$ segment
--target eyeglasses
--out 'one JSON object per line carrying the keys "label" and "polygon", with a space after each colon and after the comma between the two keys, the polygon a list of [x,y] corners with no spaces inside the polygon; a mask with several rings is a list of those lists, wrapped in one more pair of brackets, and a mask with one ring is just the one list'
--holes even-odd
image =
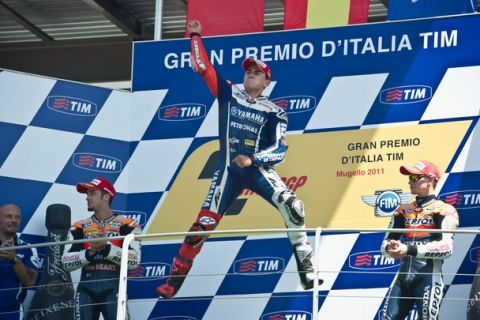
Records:
{"label": "eyeglasses", "polygon": [[424,176],[425,178],[425,175],[409,175],[409,181],[412,182],[416,182],[420,181]]}

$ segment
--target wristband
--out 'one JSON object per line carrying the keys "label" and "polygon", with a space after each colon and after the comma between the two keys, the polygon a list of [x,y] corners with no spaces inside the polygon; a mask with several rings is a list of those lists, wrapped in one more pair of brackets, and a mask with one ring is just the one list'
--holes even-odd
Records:
{"label": "wristband", "polygon": [[111,245],[107,243],[102,250],[102,254],[105,258],[106,257],[109,255],[111,249]]}
{"label": "wristband", "polygon": [[85,259],[90,262],[95,257],[97,253],[92,253],[92,250],[90,248],[85,251]]}
{"label": "wristband", "polygon": [[252,154],[251,154],[248,156],[252,162],[252,165],[255,165],[256,164],[256,160],[254,155]]}
{"label": "wristband", "polygon": [[189,34],[190,38],[194,37],[192,36],[197,36],[201,37],[201,35],[200,34],[196,32],[193,32]]}
{"label": "wristband", "polygon": [[418,249],[416,245],[409,245],[411,244],[407,245],[407,255],[414,257],[418,256],[417,255]]}

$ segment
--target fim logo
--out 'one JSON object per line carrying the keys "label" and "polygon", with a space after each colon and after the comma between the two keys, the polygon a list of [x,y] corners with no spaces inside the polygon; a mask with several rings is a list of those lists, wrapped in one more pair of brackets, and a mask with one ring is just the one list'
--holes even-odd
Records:
{"label": "fim logo", "polygon": [[122,168],[122,161],[118,159],[108,156],[99,154],[87,153],[75,153],[73,156],[73,165],[82,169],[99,172],[108,173],[114,173],[121,172]]}
{"label": "fim logo", "polygon": [[476,264],[476,263],[480,261],[480,247],[474,247],[476,248],[472,248],[469,253],[470,259],[470,261]]}
{"label": "fim logo", "polygon": [[97,105],[93,102],[77,98],[70,97],[64,96],[49,96],[47,99],[47,107],[55,111],[71,115],[78,116],[95,116],[97,113]]}
{"label": "fim logo", "polygon": [[349,267],[353,269],[364,270],[379,270],[386,269],[398,266],[400,262],[392,258],[388,258],[384,257],[380,251],[370,251],[368,252],[364,252],[353,254],[349,256]]}
{"label": "fim logo", "polygon": [[234,273],[245,275],[259,275],[271,273],[275,273],[282,272],[285,266],[285,262],[283,258],[275,257],[262,257],[258,258],[250,258],[234,261]]}
{"label": "fim logo", "polygon": [[430,86],[416,85],[411,86],[404,86],[386,89],[381,91],[380,96],[380,102],[384,104],[407,104],[416,103],[428,100],[432,98],[432,89]]}
{"label": "fim logo", "polygon": [[145,212],[137,211],[129,211],[112,209],[113,211],[122,215],[128,218],[134,219],[137,223],[139,225],[142,227],[146,224],[146,218],[147,216]]}
{"label": "fim logo", "polygon": [[158,111],[158,119],[165,121],[182,121],[195,120],[206,117],[206,106],[201,104],[186,103],[184,104],[180,104],[172,105],[161,107]]}
{"label": "fim logo", "polygon": [[467,190],[463,191],[456,191],[442,194],[438,197],[445,202],[453,206],[458,210],[463,210],[480,208],[480,190]]}
{"label": "fim logo", "polygon": [[146,263],[142,263],[135,269],[128,271],[128,281],[145,281],[156,280],[161,279],[167,277],[170,273],[170,268],[171,268],[170,264],[159,262],[148,262]]}
{"label": "fim logo", "polygon": [[283,109],[288,113],[296,113],[310,111],[316,107],[316,98],[312,96],[287,96],[283,97],[277,98],[271,101],[279,107]]}
{"label": "fim logo", "polygon": [[289,310],[285,311],[280,311],[266,314],[262,315],[261,320],[311,320],[312,316],[311,313],[303,311],[293,310]]}
{"label": "fim logo", "polygon": [[374,195],[367,195],[361,196],[362,200],[367,204],[374,207],[374,215],[377,217],[383,217],[392,216],[397,208],[403,203],[406,203],[413,199],[413,195],[405,193],[403,193],[401,189],[395,189],[391,190],[377,190]]}

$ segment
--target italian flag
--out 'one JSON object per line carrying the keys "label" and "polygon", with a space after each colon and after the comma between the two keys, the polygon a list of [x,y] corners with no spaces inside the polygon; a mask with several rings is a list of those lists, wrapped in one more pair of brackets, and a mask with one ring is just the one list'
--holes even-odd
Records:
{"label": "italian flag", "polygon": [[368,19],[368,15],[370,0],[284,0],[285,11],[284,16],[284,30],[291,29],[313,28],[335,26],[351,24],[366,23]]}

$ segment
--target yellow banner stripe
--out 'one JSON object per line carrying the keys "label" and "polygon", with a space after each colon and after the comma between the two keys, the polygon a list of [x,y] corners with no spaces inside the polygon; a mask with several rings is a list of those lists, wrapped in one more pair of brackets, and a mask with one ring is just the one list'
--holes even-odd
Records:
{"label": "yellow banner stripe", "polygon": [[350,5],[350,0],[308,0],[307,17],[306,28],[310,28],[345,25],[348,24]]}

